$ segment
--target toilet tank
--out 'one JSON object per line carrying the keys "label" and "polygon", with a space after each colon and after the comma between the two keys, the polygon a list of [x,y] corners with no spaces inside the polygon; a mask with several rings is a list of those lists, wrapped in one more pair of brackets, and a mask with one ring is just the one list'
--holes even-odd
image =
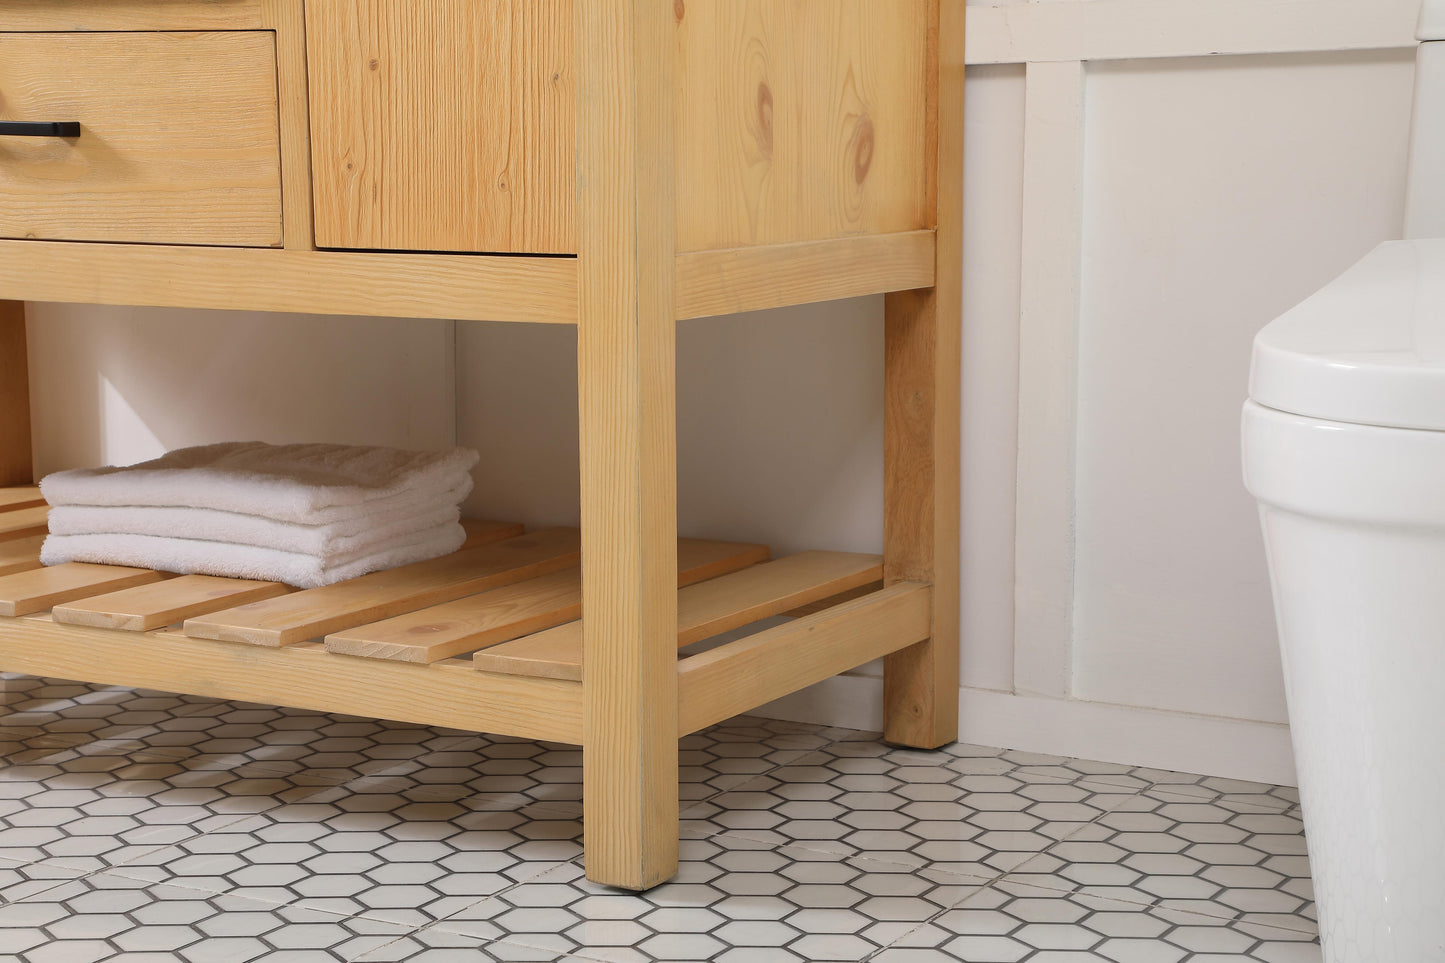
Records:
{"label": "toilet tank", "polygon": [[1422,0],[1417,35],[1422,42],[1417,50],[1415,94],[1406,200],[1406,217],[1404,235],[1407,239],[1445,237],[1445,0]]}

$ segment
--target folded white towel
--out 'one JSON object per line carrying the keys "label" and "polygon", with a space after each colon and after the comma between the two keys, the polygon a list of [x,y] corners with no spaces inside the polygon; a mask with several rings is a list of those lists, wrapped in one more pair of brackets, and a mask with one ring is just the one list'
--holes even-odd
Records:
{"label": "folded white towel", "polygon": [[41,481],[42,494],[51,505],[194,507],[220,510],[306,524],[325,524],[356,516],[358,507],[385,512],[414,503],[416,498],[443,499],[451,494],[480,459],[475,451],[460,448],[442,452],[416,452],[385,448],[316,444],[273,446],[257,442],[240,442],[175,450],[155,460],[126,467],[75,470],[51,474]]}
{"label": "folded white towel", "polygon": [[281,582],[302,588],[319,587],[385,569],[431,559],[457,551],[465,541],[465,530],[454,522],[420,533],[417,539],[398,542],[381,551],[354,557],[343,557],[327,562],[315,556],[260,547],[189,539],[124,534],[48,535],[43,545],[40,560],[47,566],[76,561],[131,566],[185,574],[202,574]]}
{"label": "folded white towel", "polygon": [[399,538],[414,538],[417,533],[459,521],[458,498],[447,497],[442,504],[411,513],[367,512],[326,525],[306,525],[250,515],[201,508],[133,506],[100,507],[64,505],[50,510],[48,522],[49,532],[59,535],[128,534],[243,544],[315,556],[329,562],[342,555],[370,554],[385,549]]}

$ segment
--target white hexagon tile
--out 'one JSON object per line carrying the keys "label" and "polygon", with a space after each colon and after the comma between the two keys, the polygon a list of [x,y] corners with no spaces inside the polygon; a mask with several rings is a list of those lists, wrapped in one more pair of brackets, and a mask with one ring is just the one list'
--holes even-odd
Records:
{"label": "white hexagon tile", "polygon": [[735,719],[682,741],[682,862],[676,879],[641,896],[591,884],[581,872],[581,754],[575,747],[187,697],[0,674],[0,963],[223,963],[573,961],[771,961],[1221,963],[1226,960],[1317,963],[1320,958],[1297,798],[1291,789],[962,745],[930,753],[886,747],[873,734],[752,718]]}

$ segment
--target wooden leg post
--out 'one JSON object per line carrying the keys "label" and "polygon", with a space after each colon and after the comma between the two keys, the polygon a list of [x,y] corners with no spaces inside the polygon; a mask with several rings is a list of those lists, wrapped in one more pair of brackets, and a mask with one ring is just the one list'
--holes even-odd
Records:
{"label": "wooden leg post", "polygon": [[889,294],[885,303],[885,579],[926,581],[933,584],[932,638],[885,659],[885,740],[902,745],[932,749],[956,740],[958,723],[959,526],[962,198],[964,0],[936,0],[936,29],[930,39],[930,59],[937,67],[937,83],[929,103],[936,148],[931,192],[936,201],[937,263],[934,289]]}
{"label": "wooden leg post", "polygon": [[24,301],[0,301],[0,487],[30,484],[33,480],[28,369]]}
{"label": "wooden leg post", "polygon": [[675,340],[671,81],[674,5],[653,0],[577,0],[579,114],[579,374],[582,508],[584,745],[584,817],[587,877],[598,882],[630,889],[648,889],[676,874],[678,854],[678,787]]}

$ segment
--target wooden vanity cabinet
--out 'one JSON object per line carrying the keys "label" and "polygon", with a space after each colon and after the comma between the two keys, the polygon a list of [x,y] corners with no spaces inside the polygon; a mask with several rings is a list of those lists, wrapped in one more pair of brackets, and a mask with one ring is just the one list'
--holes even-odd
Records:
{"label": "wooden vanity cabinet", "polygon": [[[964,0],[0,0],[0,212],[0,486],[0,669],[472,729],[582,745],[588,877],[637,890],[669,879],[678,864],[678,738],[882,656],[887,740],[932,748],[956,738],[961,211]],[[57,301],[565,324],[577,330],[582,513],[570,557],[532,558],[569,537],[485,524],[473,531],[536,565],[510,585],[463,553],[384,577],[227,608],[236,593],[145,573],[41,569],[36,531],[45,512],[31,483],[24,302]],[[884,297],[884,554],[874,559],[823,553],[767,564],[766,549],[677,538],[675,323],[745,311],[881,293]],[[678,649],[715,632],[781,613],[793,620],[702,652]],[[128,615],[102,588],[134,576],[148,584]],[[445,644],[414,645],[405,629],[413,622],[459,634]]]}

